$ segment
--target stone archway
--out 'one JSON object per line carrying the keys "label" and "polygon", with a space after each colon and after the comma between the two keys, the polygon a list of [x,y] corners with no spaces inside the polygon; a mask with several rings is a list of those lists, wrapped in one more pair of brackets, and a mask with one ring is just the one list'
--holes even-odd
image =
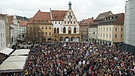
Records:
{"label": "stone archway", "polygon": [[71,37],[71,41],[74,42],[75,42],[75,37]]}
{"label": "stone archway", "polygon": [[48,42],[51,42],[52,39],[50,38],[48,38]]}
{"label": "stone archway", "polygon": [[65,37],[64,41],[67,42],[71,41],[70,40],[70,38],[69,37]]}
{"label": "stone archway", "polygon": [[79,42],[80,41],[80,37],[76,37],[75,42]]}

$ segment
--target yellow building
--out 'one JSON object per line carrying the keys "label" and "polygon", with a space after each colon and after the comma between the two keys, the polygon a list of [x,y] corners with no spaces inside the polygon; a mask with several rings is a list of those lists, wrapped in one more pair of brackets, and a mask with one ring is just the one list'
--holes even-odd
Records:
{"label": "yellow building", "polygon": [[79,25],[80,25],[80,29],[81,39],[83,41],[87,41],[88,39],[88,27],[92,24],[94,19],[93,20],[93,16],[92,18],[84,19],[81,21]]}
{"label": "yellow building", "polygon": [[36,34],[35,35],[33,38],[35,37],[35,40],[39,39],[39,42],[52,42],[52,25],[50,16],[50,12],[41,12],[40,10],[33,16],[34,17],[30,19],[28,23],[28,29],[27,27],[28,31],[28,32],[33,29],[32,33]]}
{"label": "yellow building", "polygon": [[121,45],[122,42],[123,44],[124,30],[123,32],[124,26],[124,13],[118,13],[120,14],[115,14],[104,17],[99,23],[98,26],[98,41],[105,43],[116,44],[117,45]]}

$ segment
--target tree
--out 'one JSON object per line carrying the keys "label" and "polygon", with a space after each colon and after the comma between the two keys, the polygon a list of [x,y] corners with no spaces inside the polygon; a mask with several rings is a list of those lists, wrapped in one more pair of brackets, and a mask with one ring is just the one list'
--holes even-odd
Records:
{"label": "tree", "polygon": [[44,37],[44,31],[43,33],[41,29],[40,29],[38,25],[30,25],[27,29],[25,40],[28,42],[31,42],[33,45],[31,46],[34,46],[35,43],[41,43]]}

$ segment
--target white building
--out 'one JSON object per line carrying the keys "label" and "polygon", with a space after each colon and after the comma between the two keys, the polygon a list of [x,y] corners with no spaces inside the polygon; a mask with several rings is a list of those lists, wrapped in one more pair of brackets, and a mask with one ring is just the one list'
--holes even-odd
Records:
{"label": "white building", "polygon": [[11,44],[16,44],[17,39],[19,35],[19,26],[18,21],[16,15],[12,16],[9,16],[8,18],[10,25],[10,38],[11,42],[10,40]]}
{"label": "white building", "polygon": [[5,47],[6,49],[6,31],[4,30],[6,30],[4,18],[0,15],[0,51],[4,49]]}
{"label": "white building", "polygon": [[79,42],[80,40],[79,25],[76,18],[74,13],[71,7],[72,3],[71,5],[71,2],[69,2],[69,9],[67,10],[50,10],[51,18],[53,25],[54,40],[55,41],[63,41],[61,42],[65,41],[63,42],[74,41]]}
{"label": "white building", "polygon": [[126,0],[125,11],[125,18],[124,29],[125,27],[124,32],[124,43],[127,45],[125,47],[127,48],[125,49],[135,54],[135,0],[128,0],[127,2]]}
{"label": "white building", "polygon": [[25,21],[19,20],[19,38],[22,39],[24,38],[27,30],[27,25],[28,21]]}

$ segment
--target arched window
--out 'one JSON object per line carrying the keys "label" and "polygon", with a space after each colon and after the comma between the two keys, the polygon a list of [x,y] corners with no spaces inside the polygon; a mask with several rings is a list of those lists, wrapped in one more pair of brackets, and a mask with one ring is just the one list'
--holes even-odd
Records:
{"label": "arched window", "polygon": [[68,34],[71,34],[71,27],[69,27],[68,30]]}
{"label": "arched window", "polygon": [[74,27],[74,33],[76,33],[76,27]]}
{"label": "arched window", "polygon": [[64,26],[63,30],[63,33],[66,33],[66,28]]}
{"label": "arched window", "polygon": [[59,33],[59,28],[57,28],[57,33]]}
{"label": "arched window", "polygon": [[54,28],[54,33],[56,33],[56,28]]}

